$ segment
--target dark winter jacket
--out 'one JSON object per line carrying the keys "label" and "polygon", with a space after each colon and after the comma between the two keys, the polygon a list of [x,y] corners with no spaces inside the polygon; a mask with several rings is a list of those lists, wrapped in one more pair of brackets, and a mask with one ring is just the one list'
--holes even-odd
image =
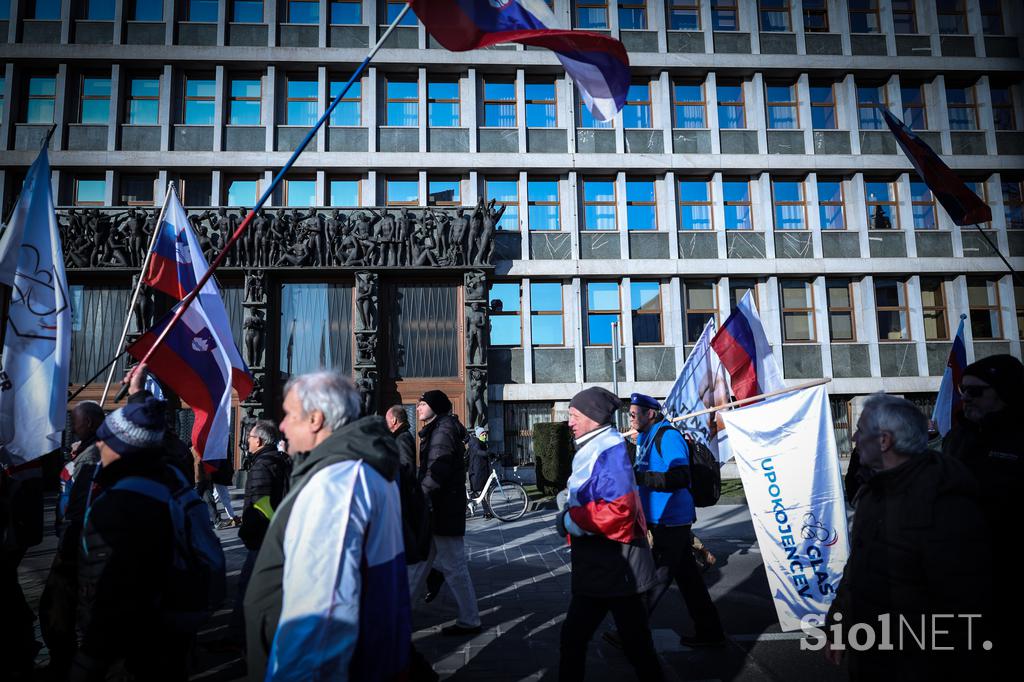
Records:
{"label": "dark winter jacket", "polygon": [[105,491],[93,499],[85,517],[78,564],[79,607],[78,614],[81,642],[76,667],[101,670],[118,659],[124,659],[126,668],[140,679],[163,679],[172,661],[185,655],[176,645],[178,639],[160,620],[164,609],[163,590],[173,559],[173,527],[167,506],[141,494],[124,490],[110,490],[115,483],[128,476],[138,476],[160,482],[175,490],[180,484],[158,455],[151,458],[138,454],[130,460],[117,460],[98,472],[96,482]]}
{"label": "dark winter jacket", "polygon": [[[171,428],[167,428],[161,447],[162,457],[167,463],[177,468],[193,486],[196,482],[194,463],[194,457],[190,446],[180,439]],[[149,390],[142,390],[128,396],[127,403],[140,403],[154,396]]]}
{"label": "dark winter jacket", "polygon": [[251,467],[247,475],[243,501],[242,524],[239,530],[239,537],[247,548],[254,551],[260,548],[274,510],[278,507],[287,490],[291,473],[291,462],[286,454],[278,451],[274,443],[261,448],[254,453]]}
{"label": "dark winter jacket", "polygon": [[[989,576],[990,547],[984,528],[979,488],[966,469],[958,462],[928,450],[891,469],[879,471],[863,483],[858,494],[852,530],[850,556],[828,616],[829,625],[836,622],[836,613],[843,613],[840,623],[845,631],[856,623],[869,623],[878,630],[880,614],[891,614],[894,633],[902,615],[911,623],[919,623],[923,614],[985,614],[991,587]],[[943,679],[968,664],[963,656],[938,656],[905,647],[903,652],[850,652],[851,675],[856,679]],[[942,645],[964,636],[962,620],[941,622],[952,630]]]}
{"label": "dark winter jacket", "polygon": [[429,553],[431,540],[430,515],[426,498],[418,481],[416,461],[416,444],[409,425],[405,424],[394,434],[398,449],[400,470],[399,485],[402,504],[403,536],[406,564],[411,565],[425,560]]}
{"label": "dark winter jacket", "polygon": [[465,487],[464,442],[467,432],[455,415],[438,416],[419,431],[421,458],[419,472],[420,484],[430,503],[433,534],[439,536],[463,536],[465,532],[465,513],[467,501]]}
{"label": "dark winter jacket", "polygon": [[487,443],[478,439],[475,435],[471,434],[468,440],[468,450],[467,454],[470,485],[472,490],[477,493],[481,492],[490,475],[490,470],[489,455],[487,449]]}
{"label": "dark winter jacket", "polygon": [[256,560],[245,597],[244,608],[246,623],[248,667],[250,680],[263,680],[269,653],[281,616],[285,533],[294,503],[310,480],[317,472],[331,465],[346,461],[361,460],[375,470],[388,481],[396,481],[399,475],[397,449],[394,438],[388,430],[382,417],[365,417],[340,428],[306,456],[294,461],[290,490],[276,510]]}

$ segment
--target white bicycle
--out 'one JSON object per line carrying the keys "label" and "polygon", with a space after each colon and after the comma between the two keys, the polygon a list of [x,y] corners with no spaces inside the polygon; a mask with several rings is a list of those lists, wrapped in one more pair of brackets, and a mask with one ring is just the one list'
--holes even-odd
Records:
{"label": "white bicycle", "polygon": [[528,496],[524,487],[515,481],[499,479],[497,471],[492,459],[491,464],[491,472],[480,494],[474,498],[467,491],[467,517],[474,516],[477,508],[481,506],[492,515],[502,521],[506,522],[515,521],[524,515],[528,506]]}

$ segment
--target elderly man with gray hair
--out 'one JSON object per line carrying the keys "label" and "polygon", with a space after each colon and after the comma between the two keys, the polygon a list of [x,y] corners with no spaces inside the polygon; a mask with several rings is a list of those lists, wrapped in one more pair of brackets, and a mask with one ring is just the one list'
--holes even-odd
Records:
{"label": "elderly man with gray hair", "polygon": [[360,395],[349,379],[336,372],[325,371],[293,377],[286,385],[281,427],[291,454],[310,453],[294,466],[291,490],[274,512],[254,567],[244,604],[250,680],[398,680],[408,671],[411,646],[410,604],[404,557],[396,445],[381,416],[360,417]]}
{"label": "elderly man with gray hair", "polygon": [[[856,509],[851,536],[851,553],[827,619],[826,657],[837,665],[846,652],[851,679],[945,679],[969,674],[979,662],[985,628],[982,618],[989,600],[989,543],[979,502],[981,491],[962,463],[928,450],[927,419],[913,403],[899,397],[878,393],[866,399],[853,439],[858,448],[866,475],[854,501]],[[891,626],[889,641],[882,635],[886,621]],[[916,637],[903,633],[908,622]],[[868,641],[866,631],[875,633],[867,646],[858,646]]]}

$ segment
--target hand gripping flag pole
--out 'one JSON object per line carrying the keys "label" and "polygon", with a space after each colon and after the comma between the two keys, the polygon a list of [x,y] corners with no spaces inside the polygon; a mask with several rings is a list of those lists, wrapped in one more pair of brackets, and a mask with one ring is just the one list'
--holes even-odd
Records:
{"label": "hand gripping flag pole", "polygon": [[274,178],[257,202],[224,245],[221,251],[195,286],[183,299],[171,319],[146,353],[129,375],[134,374],[138,367],[146,364],[154,353],[159,348],[175,325],[182,317],[228,254],[231,248],[249,226],[258,212],[264,205],[289,170],[347,93],[349,89],[381,47],[394,29],[401,21],[411,7],[406,4],[344,85],[318,120],[309,130],[291,156]]}

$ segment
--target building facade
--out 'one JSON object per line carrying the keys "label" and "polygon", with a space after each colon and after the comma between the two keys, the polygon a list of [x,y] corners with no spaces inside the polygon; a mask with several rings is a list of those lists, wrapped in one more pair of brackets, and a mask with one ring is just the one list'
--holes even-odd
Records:
{"label": "building facade", "polygon": [[[412,402],[425,387],[445,387],[464,419],[491,424],[492,443],[511,459],[530,460],[532,423],[564,417],[568,399],[585,384],[618,380],[618,391],[666,395],[708,318],[722,322],[742,295],[751,290],[787,381],[827,377],[842,450],[848,448],[850,403],[881,388],[927,403],[934,398],[960,316],[964,314],[969,359],[999,352],[1021,357],[1024,295],[988,242],[1024,269],[1024,89],[1024,5],[1007,0],[547,0],[566,26],[604,32],[624,41],[632,63],[632,83],[623,113],[607,124],[593,119],[552,53],[514,45],[456,54],[440,48],[409,13],[268,202],[282,229],[281,253],[242,255],[219,277],[240,348],[258,341],[262,392],[247,415],[275,414],[287,375],[331,365],[372,380],[373,408]],[[81,219],[78,261],[66,243],[75,310],[75,382],[85,382],[113,353],[139,263],[127,245],[119,257],[109,244],[133,239],[128,208],[159,206],[170,183],[213,242],[250,207],[403,4],[383,1],[0,0],[0,147],[5,217],[46,130],[58,124],[50,146],[54,193],[70,230],[69,208],[98,210],[105,248],[87,249],[96,227]],[[415,262],[378,255],[353,262],[328,224],[335,212],[354,225],[360,207],[455,225],[458,207],[496,222],[484,258],[475,260],[468,235],[460,256],[433,236],[434,257]],[[894,110],[991,204],[994,220],[978,229],[955,226],[912,170],[880,118],[878,105]],[[360,278],[373,280],[372,330],[361,321]],[[244,282],[256,272],[264,298],[252,300]],[[612,368],[613,328],[617,329],[623,359]],[[483,318],[490,343],[472,339]],[[285,258],[289,239],[309,245]]]}

